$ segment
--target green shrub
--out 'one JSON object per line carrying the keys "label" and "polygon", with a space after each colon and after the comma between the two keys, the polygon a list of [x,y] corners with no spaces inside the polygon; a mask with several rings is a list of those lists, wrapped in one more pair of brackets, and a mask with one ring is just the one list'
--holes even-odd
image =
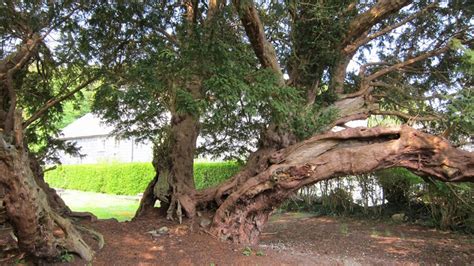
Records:
{"label": "green shrub", "polygon": [[[49,185],[53,187],[111,194],[126,195],[135,195],[143,192],[154,175],[154,169],[150,163],[102,163],[104,164],[84,165],[64,165],[45,173],[45,178]],[[231,176],[239,170],[239,166],[233,162],[224,162],[220,163],[196,163],[194,166],[194,171],[196,186],[199,189],[209,187],[218,184]]]}

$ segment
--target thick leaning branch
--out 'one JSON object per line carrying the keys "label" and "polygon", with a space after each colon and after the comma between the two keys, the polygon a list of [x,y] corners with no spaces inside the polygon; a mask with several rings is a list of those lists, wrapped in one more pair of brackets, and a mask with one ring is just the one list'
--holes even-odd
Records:
{"label": "thick leaning branch", "polygon": [[276,74],[280,85],[283,86],[285,83],[283,78],[283,74],[280,67],[274,47],[267,39],[265,35],[264,28],[257,11],[254,5],[253,1],[247,1],[233,0],[234,5],[238,11],[241,20],[253,49],[263,68],[268,68],[273,70]]}
{"label": "thick leaning branch", "polygon": [[411,0],[382,0],[377,2],[374,6],[365,12],[357,16],[349,25],[347,33],[343,41],[343,47],[347,46],[362,35],[373,27],[373,26],[412,2]]}
{"label": "thick leaning branch", "polygon": [[293,145],[274,154],[274,160],[278,162],[256,176],[248,180],[233,193],[221,204],[214,217],[211,232],[220,238],[242,243],[256,243],[270,212],[277,206],[300,188],[325,180],[341,176],[369,173],[377,170],[395,167],[404,167],[420,175],[430,176],[442,181],[449,182],[467,181],[474,182],[474,153],[461,150],[454,148],[444,139],[421,132],[407,126],[403,126],[399,128],[362,128],[348,129],[316,136],[306,141]]}

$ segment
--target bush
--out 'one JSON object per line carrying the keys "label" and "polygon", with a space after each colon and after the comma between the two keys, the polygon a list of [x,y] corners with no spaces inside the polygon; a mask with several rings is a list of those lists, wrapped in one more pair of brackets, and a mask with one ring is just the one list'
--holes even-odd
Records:
{"label": "bush", "polygon": [[[64,165],[45,173],[45,178],[50,186],[60,188],[123,195],[135,195],[143,192],[148,184],[152,179],[155,173],[153,167],[150,163],[103,163],[105,164],[83,165]],[[196,163],[194,166],[194,171],[196,187],[200,189],[215,185],[223,181],[231,176],[239,170],[239,166],[235,163],[231,162],[223,162],[221,163]]]}

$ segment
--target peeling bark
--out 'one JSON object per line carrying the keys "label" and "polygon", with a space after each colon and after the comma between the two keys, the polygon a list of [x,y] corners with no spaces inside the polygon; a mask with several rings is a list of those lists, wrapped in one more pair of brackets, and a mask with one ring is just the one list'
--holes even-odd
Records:
{"label": "peeling bark", "polygon": [[37,161],[30,158],[23,134],[22,111],[17,109],[16,100],[16,82],[17,74],[26,68],[42,39],[39,35],[33,34],[31,39],[27,40],[13,53],[0,62],[0,95],[2,96],[0,110],[0,187],[4,190],[2,194],[6,215],[17,237],[20,250],[37,259],[48,260],[54,260],[65,251],[76,253],[87,261],[92,260],[93,252],[87,244],[83,241],[82,237],[70,219],[61,215],[71,215],[70,210],[58,196],[44,181],[42,171]]}
{"label": "peeling bark", "polygon": [[30,163],[27,151],[21,145],[19,148],[12,144],[9,137],[0,133],[0,183],[5,189],[5,193],[4,202],[7,216],[18,238],[18,244],[20,249],[28,254],[37,258],[49,260],[56,258],[65,250],[76,253],[87,261],[92,260],[93,252],[83,240],[81,236],[70,221],[62,216],[49,206],[48,196],[36,182],[35,177],[30,168]]}
{"label": "peeling bark", "polygon": [[212,223],[211,232],[221,239],[242,243],[256,244],[271,211],[300,188],[325,180],[341,176],[369,173],[378,170],[394,167],[404,167],[420,175],[430,176],[446,182],[474,181],[474,153],[460,150],[453,147],[444,139],[421,132],[406,126],[399,128],[358,128],[319,135],[279,151],[272,156],[279,163],[272,164],[264,171],[246,181],[227,197],[217,210]]}

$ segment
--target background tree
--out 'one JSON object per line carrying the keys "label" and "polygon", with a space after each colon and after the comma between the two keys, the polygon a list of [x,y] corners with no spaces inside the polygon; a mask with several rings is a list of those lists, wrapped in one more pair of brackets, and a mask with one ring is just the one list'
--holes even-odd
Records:
{"label": "background tree", "polygon": [[[101,87],[97,94],[94,109],[118,128],[117,133],[126,136],[132,135],[141,138],[151,139],[155,143],[154,164],[157,174],[144,194],[137,217],[152,209],[156,200],[160,199],[162,208],[168,211],[167,217],[171,218],[176,210],[180,218],[182,206],[190,216],[194,216],[194,204],[188,204],[195,188],[192,170],[193,160],[196,155],[196,141],[198,134],[206,137],[207,143],[200,147],[200,152],[231,158],[240,158],[250,152],[249,136],[256,136],[272,117],[284,118],[289,109],[284,105],[300,100],[290,88],[275,86],[276,80],[272,73],[264,69],[259,71],[252,49],[242,42],[243,30],[232,6],[220,1],[207,4],[185,1],[165,4],[117,4],[98,11],[90,20],[98,26],[97,35],[84,42],[97,47],[98,52],[109,48],[111,36],[132,42],[122,61],[110,67],[122,69],[118,76],[115,70],[107,84]],[[282,109],[277,112],[269,112],[278,108]],[[111,35],[102,36],[103,32],[107,32]]]}

